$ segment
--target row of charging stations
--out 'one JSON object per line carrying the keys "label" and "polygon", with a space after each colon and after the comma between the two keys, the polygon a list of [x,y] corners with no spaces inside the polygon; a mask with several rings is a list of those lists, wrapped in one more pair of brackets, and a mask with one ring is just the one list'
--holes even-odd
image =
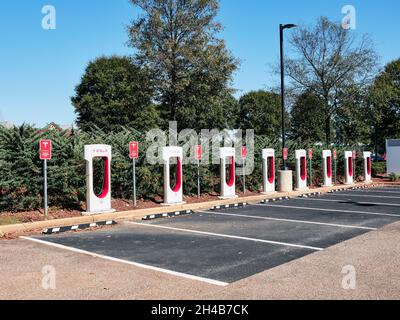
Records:
{"label": "row of charging stations", "polygon": [[[111,146],[105,145],[87,145],[84,150],[84,157],[86,162],[87,196],[87,214],[101,213],[113,211],[111,204],[111,163],[112,155]],[[183,204],[183,149],[180,147],[166,147],[161,150],[164,169],[164,205],[172,205]],[[237,198],[236,191],[236,180],[235,165],[236,159],[235,152],[235,148],[220,148],[219,157],[220,159],[221,199]],[[263,173],[263,193],[272,193],[276,192],[275,150],[271,149],[262,149]],[[307,190],[307,155],[306,150],[296,150],[295,154],[296,162],[296,190]],[[322,154],[323,163],[324,187],[328,187],[333,185],[332,162],[332,152],[329,150],[324,150]],[[94,176],[93,161],[97,158],[101,159],[103,163],[103,184],[100,193],[95,193],[94,188]],[[354,183],[354,160],[352,151],[345,152],[345,183],[349,185]],[[371,182],[371,152],[363,152],[364,164],[364,172],[365,182]],[[172,164],[174,169],[171,169]]]}

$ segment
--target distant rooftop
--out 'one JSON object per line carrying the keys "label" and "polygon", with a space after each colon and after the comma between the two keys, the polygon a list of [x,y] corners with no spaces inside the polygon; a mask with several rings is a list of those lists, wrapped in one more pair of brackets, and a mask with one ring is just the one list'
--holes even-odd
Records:
{"label": "distant rooftop", "polygon": [[[53,129],[67,130],[76,129],[76,126],[71,124],[67,125],[68,124],[59,125],[52,122],[53,123],[50,123],[44,127],[42,128],[36,128],[43,130],[41,129],[55,130]],[[15,125],[12,123],[8,121],[2,121],[1,123],[0,121],[0,126],[2,126],[9,129],[14,127]]]}
{"label": "distant rooftop", "polygon": [[10,122],[6,121],[2,122],[0,122],[0,126],[2,126],[8,129],[10,129],[14,127],[14,124]]}

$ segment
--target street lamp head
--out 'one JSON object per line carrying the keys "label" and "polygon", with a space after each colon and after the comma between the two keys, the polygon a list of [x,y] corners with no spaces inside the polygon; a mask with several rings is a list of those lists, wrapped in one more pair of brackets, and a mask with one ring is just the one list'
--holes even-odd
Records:
{"label": "street lamp head", "polygon": [[283,27],[281,28],[285,29],[289,29],[297,27],[297,25],[293,24],[286,24],[281,26]]}

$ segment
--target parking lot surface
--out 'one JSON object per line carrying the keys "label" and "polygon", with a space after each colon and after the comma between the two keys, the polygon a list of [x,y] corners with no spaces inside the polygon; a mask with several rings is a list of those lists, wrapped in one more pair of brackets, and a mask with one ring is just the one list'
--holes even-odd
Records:
{"label": "parking lot surface", "polygon": [[142,222],[126,222],[112,229],[93,232],[73,233],[25,238],[43,245],[55,246],[61,250],[69,250],[140,267],[218,286],[224,286],[308,255],[322,251],[332,246],[383,227],[389,224],[400,221],[400,189],[392,188],[371,189],[339,192],[313,197],[299,198],[219,210],[205,210],[189,216]]}

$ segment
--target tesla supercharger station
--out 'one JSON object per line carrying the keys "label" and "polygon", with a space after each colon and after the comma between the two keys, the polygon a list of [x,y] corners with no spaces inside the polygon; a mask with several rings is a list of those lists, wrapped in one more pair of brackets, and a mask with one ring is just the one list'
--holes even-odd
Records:
{"label": "tesla supercharger station", "polygon": [[354,174],[353,169],[353,152],[351,151],[345,151],[345,183],[346,185],[350,185],[354,184],[353,175]]}
{"label": "tesla supercharger station", "polygon": [[296,150],[295,154],[296,162],[296,178],[297,176],[296,183],[296,189],[297,191],[306,190],[307,188],[307,157],[306,150]]}
{"label": "tesla supercharger station", "polygon": [[[221,193],[220,198],[222,199],[237,198],[235,189],[236,185],[235,168],[235,148],[220,148],[220,155],[221,189]],[[227,166],[229,170],[227,174]]]}
{"label": "tesla supercharger station", "polygon": [[[108,145],[86,145],[84,148],[84,158],[86,162],[87,197],[87,211],[83,214],[88,214],[88,215],[108,212],[112,212],[114,211],[111,206],[111,169],[112,147]],[[101,159],[103,163],[103,185],[100,193],[96,194],[94,190],[94,173],[93,162],[95,158]]]}
{"label": "tesla supercharger station", "polygon": [[[162,157],[164,165],[164,205],[172,205],[183,204],[183,177],[182,173],[183,153],[183,149],[180,147],[163,147],[162,150]],[[176,170],[174,174],[175,178],[175,185],[171,187],[171,164],[175,164],[174,161],[176,161]]]}
{"label": "tesla supercharger station", "polygon": [[372,181],[372,164],[371,160],[372,154],[371,152],[365,152],[363,153],[364,163],[364,179],[366,183],[371,183]]}
{"label": "tesla supercharger station", "polygon": [[263,167],[263,192],[266,193],[272,193],[276,192],[275,181],[275,150],[273,149],[263,149],[262,151]]}
{"label": "tesla supercharger station", "polygon": [[332,173],[332,154],[331,150],[324,150],[322,154],[323,163],[323,167],[324,183],[323,187],[329,187],[333,186],[332,179],[333,174]]}

